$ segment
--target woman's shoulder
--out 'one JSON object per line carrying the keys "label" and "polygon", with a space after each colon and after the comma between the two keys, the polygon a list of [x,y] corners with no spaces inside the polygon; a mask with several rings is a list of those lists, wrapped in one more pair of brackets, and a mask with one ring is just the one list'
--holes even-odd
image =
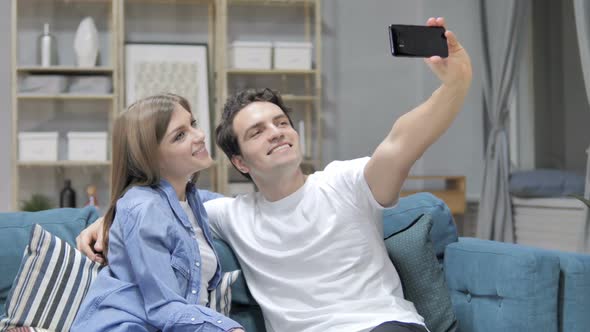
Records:
{"label": "woman's shoulder", "polygon": [[134,186],[127,191],[117,202],[117,211],[138,212],[149,210],[155,207],[160,209],[164,207],[165,197],[157,189],[147,186]]}
{"label": "woman's shoulder", "polygon": [[128,233],[137,228],[138,226],[142,228],[166,229],[170,224],[161,221],[165,220],[173,220],[173,214],[169,205],[163,195],[159,193],[157,189],[145,186],[136,186],[128,190],[117,202],[116,218],[120,224],[124,232]]}

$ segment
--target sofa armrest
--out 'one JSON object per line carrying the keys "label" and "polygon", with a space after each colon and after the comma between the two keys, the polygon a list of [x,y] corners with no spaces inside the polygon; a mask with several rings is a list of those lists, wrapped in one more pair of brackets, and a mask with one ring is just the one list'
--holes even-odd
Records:
{"label": "sofa armrest", "polygon": [[559,325],[559,331],[578,332],[587,331],[590,324],[590,255],[587,255],[553,251],[548,253],[553,253],[559,258],[560,264],[559,301],[558,307]]}
{"label": "sofa armrest", "polygon": [[512,244],[481,240],[472,238],[460,238],[458,242],[448,245],[445,252],[444,266],[446,281],[451,293],[452,302],[459,324],[459,331],[558,331],[558,306],[557,302],[559,282],[559,259],[553,254],[540,250]]}

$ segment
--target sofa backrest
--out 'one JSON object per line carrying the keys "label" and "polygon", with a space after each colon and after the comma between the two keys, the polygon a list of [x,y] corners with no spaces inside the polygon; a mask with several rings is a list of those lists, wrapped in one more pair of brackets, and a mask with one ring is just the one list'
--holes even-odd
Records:
{"label": "sofa backrest", "polygon": [[0,213],[0,308],[0,312],[4,311],[5,302],[19,268],[23,254],[25,248],[29,242],[31,230],[34,224],[38,224],[51,233],[67,242],[75,248],[75,238],[80,232],[99,217],[97,210],[93,207],[87,207],[85,208],[66,208],[54,209],[37,212],[20,212]]}
{"label": "sofa backrest", "polygon": [[442,200],[429,193],[423,192],[400,198],[396,206],[385,210],[383,216],[384,238],[387,238],[393,234],[407,227],[422,214],[429,214],[432,218],[433,223],[430,233],[431,239],[438,259],[441,264],[444,257],[444,252],[447,245],[458,241],[458,237],[457,228],[449,208]]}

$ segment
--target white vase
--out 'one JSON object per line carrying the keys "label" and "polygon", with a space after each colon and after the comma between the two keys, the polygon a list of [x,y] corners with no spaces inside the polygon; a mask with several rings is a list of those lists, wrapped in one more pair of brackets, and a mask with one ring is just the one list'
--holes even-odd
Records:
{"label": "white vase", "polygon": [[80,23],[76,32],[74,40],[74,48],[77,58],[78,67],[93,67],[95,66],[98,53],[98,32],[93,19],[90,17],[85,17]]}

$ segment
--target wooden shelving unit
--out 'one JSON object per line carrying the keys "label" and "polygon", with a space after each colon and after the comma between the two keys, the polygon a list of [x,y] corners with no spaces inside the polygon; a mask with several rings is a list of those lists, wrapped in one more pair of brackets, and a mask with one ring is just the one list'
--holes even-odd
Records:
{"label": "wooden shelving unit", "polygon": [[[125,107],[125,43],[130,42],[177,42],[173,40],[128,40],[137,26],[130,23],[148,24],[149,20],[140,15],[130,19],[126,12],[138,5],[143,10],[152,6],[156,10],[173,6],[200,6],[197,13],[203,13],[199,20],[208,19],[207,24],[198,24],[199,29],[206,28],[195,32],[198,37],[183,35],[179,43],[189,40],[208,44],[210,99],[213,105],[212,132],[217,124],[232,81],[244,78],[256,80],[266,78],[280,80],[279,86],[269,86],[281,90],[285,101],[304,122],[306,143],[304,167],[319,169],[322,165],[321,139],[322,135],[321,26],[321,0],[12,0],[12,113],[13,129],[12,180],[13,209],[17,210],[20,202],[30,194],[38,175],[42,181],[52,177],[58,183],[74,172],[100,180],[103,186],[98,190],[110,196],[111,155],[105,162],[83,162],[63,160],[63,150],[58,161],[34,162],[18,160],[18,132],[23,131],[44,131],[43,125],[48,125],[47,131],[77,131],[71,124],[88,116],[88,122],[95,126],[99,120],[104,122],[104,131],[108,131],[108,145],[110,150],[112,122],[117,113]],[[227,68],[228,27],[230,23],[228,15],[232,6],[245,6],[249,9],[276,7],[287,10],[295,8],[302,13],[302,40],[312,42],[314,51],[314,66],[308,70],[256,70]],[[37,93],[19,92],[19,80],[28,75],[99,76],[112,79],[112,93],[103,94],[55,93]],[[77,23],[70,27],[65,22],[79,22],[86,14],[94,17],[101,40],[109,40],[99,48],[100,60],[96,67],[82,68],[76,66],[71,43],[71,35],[77,28]],[[40,32],[45,22],[55,25],[60,52],[67,52],[66,57],[59,57],[59,64],[49,67],[40,67],[33,59],[31,50],[36,46],[34,39]],[[201,184],[203,188],[227,193],[230,165],[223,152],[214,146],[215,164],[201,176],[209,186]],[[290,83],[298,80],[304,88],[297,91],[290,90]],[[64,113],[59,120],[48,118],[59,112]],[[60,121],[68,122],[63,129],[55,124]],[[55,197],[59,191],[57,186],[51,191]],[[110,198],[102,198],[101,203],[106,204]],[[144,38],[152,36],[142,31]],[[40,126],[32,125],[37,119]],[[51,111],[44,111],[47,104]],[[84,201],[82,196],[78,201]]]}
{"label": "wooden shelving unit", "polygon": [[17,95],[18,99],[24,100],[28,99],[33,100],[107,100],[111,101],[115,96],[112,94],[96,94],[94,95],[69,93],[57,94],[37,94],[21,93]]}
{"label": "wooden shelving unit", "polygon": [[108,74],[114,71],[114,67],[100,67],[100,66],[89,68],[83,68],[71,66],[54,66],[50,67],[32,66],[23,66],[15,68],[18,73],[41,73],[64,74]]}
{"label": "wooden shelving unit", "polygon": [[[216,107],[215,119],[220,119],[224,103],[230,93],[235,91],[230,91],[231,83],[241,77],[245,77],[249,79],[278,78],[281,82],[276,86],[267,87],[280,90],[284,101],[305,124],[305,132],[299,134],[305,137],[304,161],[302,166],[305,170],[320,169],[322,157],[322,86],[321,37],[322,33],[321,14],[321,0],[216,0],[217,11],[216,38]],[[240,69],[228,67],[227,51],[229,44],[231,15],[230,10],[234,6],[243,6],[249,10],[255,10],[260,7],[269,7],[274,6],[302,10],[303,30],[300,40],[313,43],[313,69],[299,70],[271,69]],[[218,175],[217,190],[225,194],[229,194],[230,173],[233,167],[220,149],[216,147],[216,157],[218,161]],[[298,80],[303,86],[303,92],[292,92],[289,86],[293,80]],[[272,37],[272,31],[267,33]]]}
{"label": "wooden shelving unit", "polygon": [[63,160],[61,161],[47,161],[45,162],[41,161],[37,162],[23,161],[19,161],[18,164],[19,167],[98,167],[111,166],[111,161],[77,161]]}
{"label": "wooden shelving unit", "polygon": [[[107,145],[109,145],[114,110],[118,109],[119,89],[116,33],[118,29],[118,0],[54,0],[50,1],[28,0],[12,0],[12,73],[12,152],[12,210],[18,210],[21,201],[30,197],[31,194],[40,193],[47,195],[57,203],[59,199],[59,191],[65,178],[78,177],[78,202],[85,202],[84,187],[90,184],[97,185],[105,203],[110,192],[109,183],[111,167],[110,154],[105,161],[82,161],[66,160],[64,145],[66,131],[89,131],[88,128],[100,128],[95,130],[107,132]],[[36,75],[60,75],[68,80],[73,77],[88,76],[108,77],[112,83],[112,92],[102,94],[86,93],[40,93],[20,92],[19,82],[26,77]],[[100,39],[107,40],[106,44],[99,44],[99,63],[96,67],[84,68],[76,66],[73,46],[67,35],[75,32],[78,27],[77,23],[68,28],[66,22],[79,22],[84,16],[77,17],[79,10],[88,13],[96,13],[93,17],[96,23]],[[58,161],[19,161],[19,147],[18,134],[22,131],[58,131],[60,135]],[[51,32],[56,38],[59,64],[48,67],[42,67],[36,64],[34,55],[38,52],[35,37],[42,31],[43,23],[50,23]],[[84,123],[84,117],[88,117],[91,127]],[[77,10],[68,11],[69,7]],[[60,126],[64,120],[67,124]]]}

